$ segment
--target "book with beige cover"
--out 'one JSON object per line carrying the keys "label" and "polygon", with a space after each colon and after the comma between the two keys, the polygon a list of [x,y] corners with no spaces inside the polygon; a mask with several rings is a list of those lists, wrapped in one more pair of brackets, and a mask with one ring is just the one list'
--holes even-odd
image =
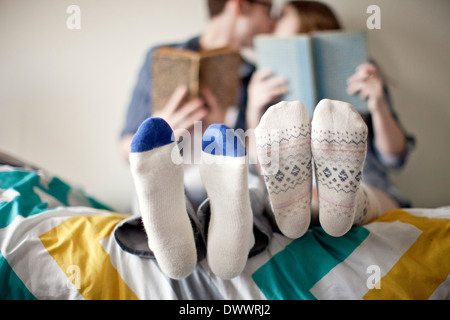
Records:
{"label": "book with beige cover", "polygon": [[165,106],[175,89],[180,85],[186,85],[188,88],[188,94],[187,99],[190,100],[200,96],[200,92],[201,88],[206,87],[211,91],[218,101],[219,105],[225,109],[231,106],[235,106],[238,87],[240,82],[239,69],[241,62],[241,58],[238,51],[225,48],[198,52],[170,47],[161,47],[155,53],[153,57],[153,66],[151,71],[153,79],[152,94],[152,105],[153,111],[161,110]]}

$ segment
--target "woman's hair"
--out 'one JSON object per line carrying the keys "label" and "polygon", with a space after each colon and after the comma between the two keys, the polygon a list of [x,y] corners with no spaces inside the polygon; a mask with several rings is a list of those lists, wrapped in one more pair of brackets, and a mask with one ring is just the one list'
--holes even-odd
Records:
{"label": "woman's hair", "polygon": [[211,18],[215,16],[220,14],[223,10],[228,0],[208,0],[208,4],[209,14]]}
{"label": "woman's hair", "polygon": [[307,33],[315,31],[336,30],[341,29],[340,24],[336,16],[330,8],[325,4],[320,2],[314,1],[300,1],[291,1],[286,4],[296,9],[300,18],[300,30],[297,30],[298,33]]}

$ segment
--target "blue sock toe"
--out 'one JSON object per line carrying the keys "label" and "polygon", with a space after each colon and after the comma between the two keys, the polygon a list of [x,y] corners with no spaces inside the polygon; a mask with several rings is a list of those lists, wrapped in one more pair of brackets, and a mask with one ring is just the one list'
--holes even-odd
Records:
{"label": "blue sock toe", "polygon": [[202,144],[202,148],[203,152],[208,153],[214,155],[222,155],[232,157],[240,157],[246,155],[246,151],[245,146],[241,138],[236,134],[234,130],[230,128],[223,124],[211,124],[207,129],[203,135]]}
{"label": "blue sock toe", "polygon": [[138,129],[132,140],[131,147],[131,153],[147,151],[161,146],[163,146],[173,142],[172,137],[173,132],[167,122],[161,118],[153,117],[149,118],[142,123]]}

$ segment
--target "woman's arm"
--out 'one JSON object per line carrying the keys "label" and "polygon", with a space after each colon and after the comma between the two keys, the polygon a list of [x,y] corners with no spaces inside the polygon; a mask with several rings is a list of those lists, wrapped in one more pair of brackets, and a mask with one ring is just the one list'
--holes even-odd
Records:
{"label": "woman's arm", "polygon": [[356,72],[348,81],[347,93],[353,95],[359,93],[360,99],[367,99],[369,111],[371,111],[374,134],[375,144],[379,152],[385,155],[398,156],[404,153],[406,149],[406,138],[402,130],[395,119],[389,108],[384,90],[384,82],[377,68],[372,64],[363,64],[358,67]]}

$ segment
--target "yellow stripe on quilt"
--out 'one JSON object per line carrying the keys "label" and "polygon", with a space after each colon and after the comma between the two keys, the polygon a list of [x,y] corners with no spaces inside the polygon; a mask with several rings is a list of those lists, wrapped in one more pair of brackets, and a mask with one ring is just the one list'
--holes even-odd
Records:
{"label": "yellow stripe on quilt", "polygon": [[439,219],[413,216],[402,210],[397,210],[386,213],[376,221],[387,222],[399,221],[413,225],[423,231],[415,242],[380,281],[381,288],[369,290],[364,297],[364,299],[428,299],[442,282],[446,280],[450,273],[450,230],[450,219]]}
{"label": "yellow stripe on quilt", "polygon": [[83,216],[71,217],[56,227],[39,237],[49,253],[75,285],[82,296],[86,299],[93,299],[97,300],[102,299],[137,299],[137,297],[124,281],[120,275],[111,263],[110,256],[104,249],[99,241],[110,235],[119,221],[124,220],[124,216],[116,214],[111,215]]}

